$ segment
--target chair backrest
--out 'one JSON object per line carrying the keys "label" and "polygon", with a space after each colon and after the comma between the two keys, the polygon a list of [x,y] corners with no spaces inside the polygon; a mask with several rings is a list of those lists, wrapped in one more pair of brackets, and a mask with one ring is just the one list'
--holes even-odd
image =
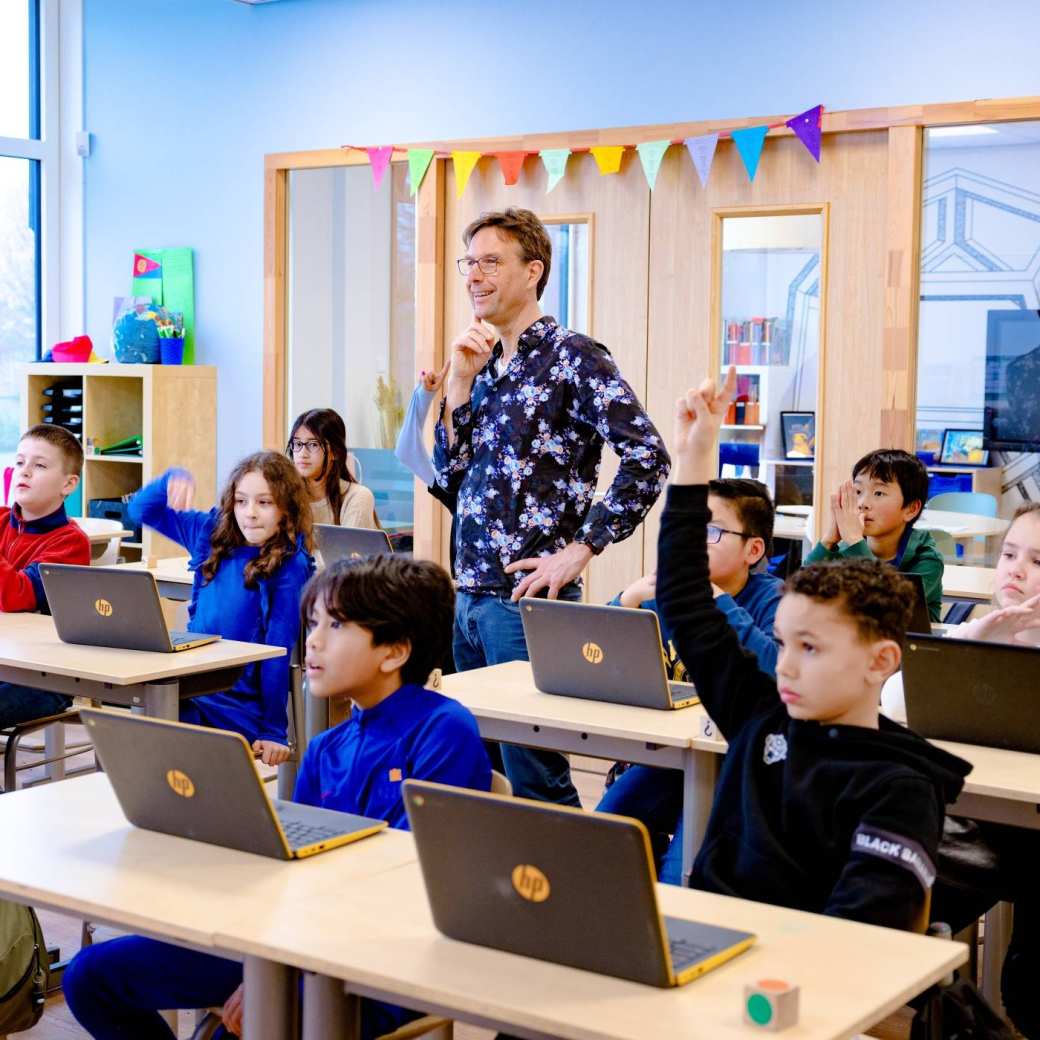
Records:
{"label": "chair backrest", "polygon": [[994,517],[998,516],[998,503],[996,498],[992,495],[980,492],[947,492],[935,496],[928,501],[926,505],[928,509],[942,510]]}
{"label": "chair backrest", "polygon": [[957,545],[952,536],[947,532],[932,529],[929,532],[938,550],[943,555],[944,562],[955,564],[961,562],[958,556],[957,549]]}
{"label": "chair backrest", "polygon": [[[100,545],[92,544],[91,551],[91,566],[111,566],[119,563],[119,552],[121,544],[121,535],[115,534],[108,542]],[[93,517],[82,517],[77,516],[70,518],[88,535],[104,533],[108,531],[119,532],[124,529],[122,524],[119,520]]]}
{"label": "chair backrest", "polygon": [[508,777],[496,770],[492,770],[491,775],[491,793],[510,796],[513,794],[513,787]]}

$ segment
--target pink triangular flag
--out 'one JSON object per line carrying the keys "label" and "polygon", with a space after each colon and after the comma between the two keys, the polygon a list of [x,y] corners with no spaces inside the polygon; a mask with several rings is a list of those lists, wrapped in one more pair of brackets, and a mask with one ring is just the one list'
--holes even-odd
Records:
{"label": "pink triangular flag", "polygon": [[719,136],[718,132],[705,135],[688,138],[684,142],[689,152],[702,186],[706,185],[716,149]]}
{"label": "pink triangular flag", "polygon": [[382,146],[380,147],[369,147],[365,149],[369,157],[371,166],[375,189],[379,189],[393,153],[393,146]]}
{"label": "pink triangular flag", "polygon": [[818,163],[820,159],[822,126],[822,105],[818,105],[786,121],[785,125],[791,129]]}
{"label": "pink triangular flag", "polygon": [[521,151],[510,151],[508,152],[498,152],[494,153],[499,163],[504,179],[504,183],[508,186],[514,186],[518,181],[527,152]]}

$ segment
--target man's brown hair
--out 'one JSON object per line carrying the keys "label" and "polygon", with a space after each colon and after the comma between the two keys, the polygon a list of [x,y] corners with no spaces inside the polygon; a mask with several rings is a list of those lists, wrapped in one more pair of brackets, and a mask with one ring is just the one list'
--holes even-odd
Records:
{"label": "man's brown hair", "polygon": [[463,242],[468,247],[473,237],[483,228],[494,228],[516,240],[520,246],[523,262],[540,261],[544,267],[536,287],[536,299],[541,299],[550,274],[552,248],[551,241],[544,225],[531,210],[511,207],[503,211],[483,213],[470,223],[463,233]]}
{"label": "man's brown hair", "polygon": [[808,565],[791,575],[785,584],[785,594],[796,593],[817,601],[832,603],[854,622],[861,638],[866,641],[881,639],[903,640],[912,615],[915,592],[913,585],[892,566],[877,560],[847,560]]}
{"label": "man's brown hair", "polygon": [[22,435],[20,441],[31,439],[41,440],[57,448],[61,454],[65,474],[70,475],[79,475],[82,469],[84,457],[82,447],[74,435],[62,427],[48,423],[38,423],[28,428]]}

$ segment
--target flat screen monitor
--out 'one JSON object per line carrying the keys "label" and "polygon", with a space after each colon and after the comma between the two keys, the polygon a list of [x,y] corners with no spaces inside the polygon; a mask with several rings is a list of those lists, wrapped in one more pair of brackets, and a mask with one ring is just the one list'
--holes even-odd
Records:
{"label": "flat screen monitor", "polygon": [[1018,310],[988,311],[984,421],[985,447],[998,450],[1029,452],[1040,451],[1040,311]]}

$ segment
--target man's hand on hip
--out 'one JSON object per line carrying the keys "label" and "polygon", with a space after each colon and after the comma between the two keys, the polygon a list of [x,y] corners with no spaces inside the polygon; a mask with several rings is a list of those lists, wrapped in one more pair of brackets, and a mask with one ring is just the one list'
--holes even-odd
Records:
{"label": "man's hand on hip", "polygon": [[572,542],[563,549],[551,555],[524,559],[513,562],[504,569],[508,575],[522,570],[529,571],[514,590],[510,600],[516,602],[525,595],[534,596],[542,589],[548,589],[548,599],[556,599],[560,591],[579,576],[593,556],[592,550],[585,544]]}

